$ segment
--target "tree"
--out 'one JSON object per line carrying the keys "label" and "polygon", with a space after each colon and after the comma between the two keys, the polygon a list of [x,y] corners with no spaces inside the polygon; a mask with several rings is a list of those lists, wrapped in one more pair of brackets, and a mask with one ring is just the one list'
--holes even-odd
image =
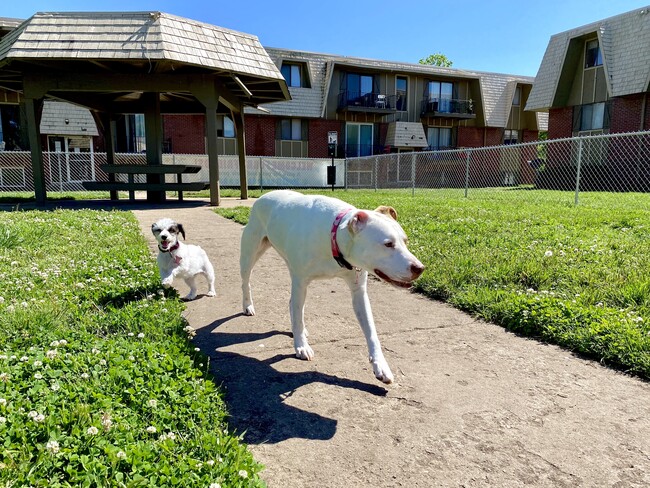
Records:
{"label": "tree", "polygon": [[438,66],[443,67],[451,67],[454,63],[443,54],[439,53],[435,53],[428,56],[419,60],[419,64],[426,65]]}

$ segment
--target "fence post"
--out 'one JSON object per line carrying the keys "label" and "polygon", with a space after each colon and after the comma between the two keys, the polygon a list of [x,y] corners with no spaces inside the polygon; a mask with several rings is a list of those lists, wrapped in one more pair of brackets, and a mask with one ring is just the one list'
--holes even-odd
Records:
{"label": "fence post", "polygon": [[581,164],[583,145],[583,138],[579,136],[578,141],[578,148],[577,163],[576,180],[575,191],[574,204],[576,207],[579,203],[579,190],[580,182]]}
{"label": "fence post", "polygon": [[416,155],[415,150],[412,154],[411,174],[412,182],[412,196],[416,195],[415,194],[415,188],[416,168]]}
{"label": "fence post", "polygon": [[348,189],[348,161],[347,156],[344,160],[344,190],[347,191]]}
{"label": "fence post", "polygon": [[378,160],[378,156],[375,156],[374,179],[374,188],[376,192],[378,188],[378,164],[379,166]]}
{"label": "fence post", "polygon": [[470,168],[471,150],[467,150],[466,162],[465,183],[465,190],[464,195],[466,199],[468,196],[469,179],[470,173]]}
{"label": "fence post", "polygon": [[259,164],[260,184],[260,192],[263,192],[263,158],[261,157],[259,157]]}

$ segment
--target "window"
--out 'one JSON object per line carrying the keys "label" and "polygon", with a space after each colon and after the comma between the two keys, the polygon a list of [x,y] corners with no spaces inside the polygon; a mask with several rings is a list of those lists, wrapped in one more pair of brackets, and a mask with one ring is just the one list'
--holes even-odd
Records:
{"label": "window", "polygon": [[520,106],[521,102],[521,87],[517,86],[513,97],[512,105],[515,106]]}
{"label": "window", "polygon": [[289,87],[302,87],[306,85],[303,82],[303,70],[301,64],[289,63],[283,63],[281,69],[281,73],[285,79]]}
{"label": "window", "polygon": [[452,147],[452,129],[450,128],[429,127],[427,130],[427,136],[428,146],[429,150],[435,150],[446,149]]}
{"label": "window", "polygon": [[506,129],[504,132],[504,137],[503,144],[506,145],[517,144],[519,141],[518,135],[518,131],[514,130]]}
{"label": "window", "polygon": [[407,92],[408,85],[408,80],[406,77],[398,76],[396,78],[396,109],[399,111],[407,111],[408,91]]}
{"label": "window", "polygon": [[348,102],[352,102],[361,100],[364,97],[373,93],[375,81],[373,75],[368,75],[352,73],[348,73],[346,77],[346,84],[347,98]]}
{"label": "window", "polygon": [[346,157],[353,157],[373,155],[373,124],[368,124],[348,123],[346,126]]}
{"label": "window", "polygon": [[233,138],[235,137],[235,129],[233,120],[229,117],[224,115],[225,116],[218,116],[218,122],[217,135],[218,137]]}
{"label": "window", "polygon": [[598,41],[596,38],[595,40],[587,41],[586,45],[585,62],[585,68],[589,68],[603,65],[602,56]]}
{"label": "window", "polygon": [[595,103],[595,104],[582,105],[580,120],[580,131],[598,130],[605,128],[605,103]]}
{"label": "window", "polygon": [[451,101],[453,97],[453,90],[454,88],[453,83],[445,82],[432,81],[428,83],[428,94],[429,102],[437,102],[437,112],[451,112]]}
{"label": "window", "polygon": [[302,131],[302,119],[282,119],[280,122],[280,140],[303,140]]}

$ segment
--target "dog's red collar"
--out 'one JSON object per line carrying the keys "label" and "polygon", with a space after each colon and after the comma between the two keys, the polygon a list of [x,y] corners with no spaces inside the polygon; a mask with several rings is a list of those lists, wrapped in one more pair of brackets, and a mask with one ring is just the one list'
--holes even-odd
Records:
{"label": "dog's red collar", "polygon": [[331,248],[333,257],[340,266],[352,270],[353,266],[344,258],[338,246],[336,239],[338,228],[340,223],[346,214],[353,209],[349,208],[339,212],[334,221],[331,230]]}
{"label": "dog's red collar", "polygon": [[179,242],[175,242],[177,243],[167,249],[162,249],[159,244],[158,246],[160,251],[164,253],[166,252],[170,252],[174,251],[179,248]]}

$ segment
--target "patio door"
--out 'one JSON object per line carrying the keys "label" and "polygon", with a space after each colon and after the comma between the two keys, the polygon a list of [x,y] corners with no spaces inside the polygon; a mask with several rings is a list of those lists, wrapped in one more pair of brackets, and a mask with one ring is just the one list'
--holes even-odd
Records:
{"label": "patio door", "polygon": [[373,155],[373,124],[349,123],[346,126],[346,157],[353,157]]}

